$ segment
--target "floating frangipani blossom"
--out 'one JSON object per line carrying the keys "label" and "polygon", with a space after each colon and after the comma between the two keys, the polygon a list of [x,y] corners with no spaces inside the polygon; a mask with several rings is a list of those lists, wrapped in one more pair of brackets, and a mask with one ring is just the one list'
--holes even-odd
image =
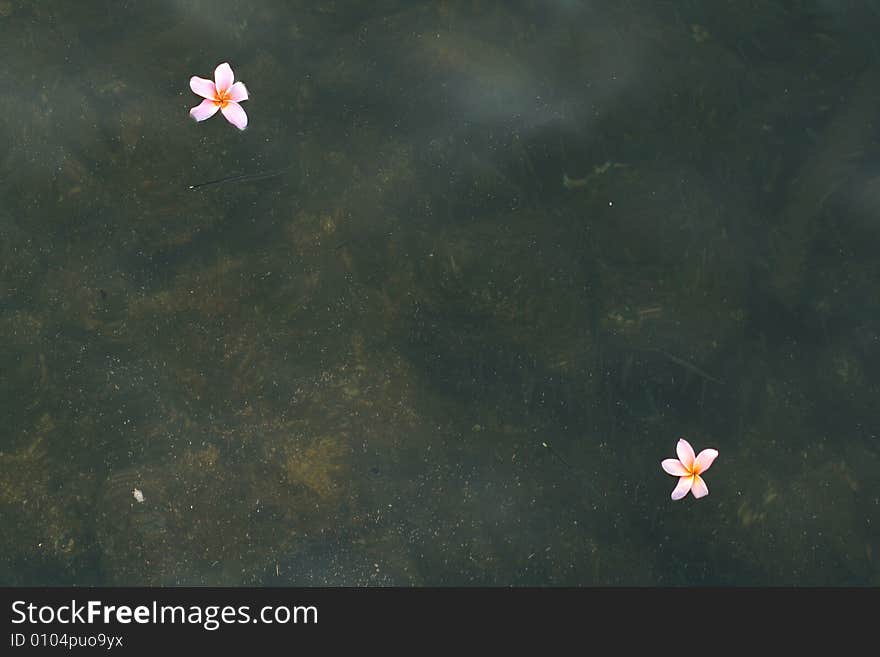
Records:
{"label": "floating frangipani blossom", "polygon": [[678,459],[666,459],[662,461],[661,466],[668,474],[679,477],[678,483],[671,495],[673,500],[678,500],[684,498],[690,490],[696,499],[708,495],[708,488],[700,475],[709,468],[718,455],[718,451],[714,449],[704,449],[696,457],[692,447],[685,439],[679,439],[676,448]]}
{"label": "floating frangipani blossom", "polygon": [[243,131],[248,124],[248,117],[239,103],[248,99],[248,92],[243,82],[234,82],[234,75],[229,63],[222,63],[215,69],[214,81],[194,76],[190,80],[190,86],[193,92],[205,99],[197,106],[191,109],[190,114],[196,121],[203,121],[214,115],[219,109],[227,120]]}

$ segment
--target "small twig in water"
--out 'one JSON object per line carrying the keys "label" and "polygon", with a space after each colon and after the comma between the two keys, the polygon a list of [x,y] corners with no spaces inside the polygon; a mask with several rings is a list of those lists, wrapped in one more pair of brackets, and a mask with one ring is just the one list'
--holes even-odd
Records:
{"label": "small twig in water", "polygon": [[696,366],[680,358],[659,349],[652,349],[652,351],[660,354],[675,363],[709,381],[720,384],[724,384],[724,381],[710,375]]}
{"label": "small twig in water", "polygon": [[253,181],[267,179],[279,176],[288,170],[293,165],[288,166],[278,170],[267,171],[249,174],[228,176],[223,178],[189,185],[188,189],[192,190],[223,183]]}
{"label": "small twig in water", "polygon": [[548,444],[542,441],[542,446],[549,450],[550,453],[556,458],[561,461],[564,465],[570,469],[574,469],[572,465],[567,462],[561,455]]}

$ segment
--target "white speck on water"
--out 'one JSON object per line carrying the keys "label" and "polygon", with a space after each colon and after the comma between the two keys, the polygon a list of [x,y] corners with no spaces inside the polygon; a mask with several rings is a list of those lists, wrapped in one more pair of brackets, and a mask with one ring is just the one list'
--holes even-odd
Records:
{"label": "white speck on water", "polygon": [[132,492],[134,499],[139,503],[144,503],[145,497],[142,491],[137,488],[133,488]]}

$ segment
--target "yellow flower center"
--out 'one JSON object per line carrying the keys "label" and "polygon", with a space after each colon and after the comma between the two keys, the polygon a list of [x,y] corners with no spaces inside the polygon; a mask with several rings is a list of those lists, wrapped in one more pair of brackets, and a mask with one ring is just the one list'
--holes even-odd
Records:
{"label": "yellow flower center", "polygon": [[230,101],[229,96],[229,90],[222,91],[217,89],[214,101],[215,105],[219,106],[221,109],[226,107]]}

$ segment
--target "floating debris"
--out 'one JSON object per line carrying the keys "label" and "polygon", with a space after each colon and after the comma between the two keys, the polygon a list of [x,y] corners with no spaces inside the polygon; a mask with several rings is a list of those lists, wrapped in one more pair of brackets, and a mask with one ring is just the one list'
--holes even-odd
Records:
{"label": "floating debris", "polygon": [[132,494],[135,500],[139,503],[144,503],[145,497],[142,491],[137,488],[132,489]]}
{"label": "floating debris", "polygon": [[592,179],[605,173],[611,169],[620,168],[624,168],[628,165],[607,161],[603,165],[594,167],[594,171],[583,178],[577,179],[569,177],[566,173],[563,173],[563,186],[567,189],[574,189],[586,187],[590,183]]}
{"label": "floating debris", "polygon": [[673,362],[679,365],[701,377],[709,381],[720,384],[724,384],[724,381],[710,375],[695,365],[683,359],[659,349],[651,349],[651,351],[658,353]]}

